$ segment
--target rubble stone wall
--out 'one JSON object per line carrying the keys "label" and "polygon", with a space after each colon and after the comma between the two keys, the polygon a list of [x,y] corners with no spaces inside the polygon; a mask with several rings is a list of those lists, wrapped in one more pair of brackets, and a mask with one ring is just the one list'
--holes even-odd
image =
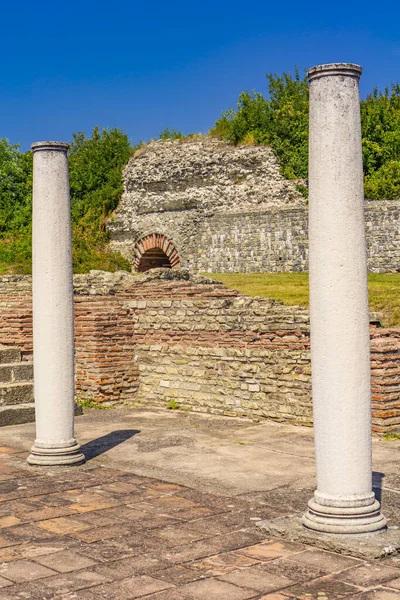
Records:
{"label": "rubble stone wall", "polygon": [[[190,277],[187,271],[160,270],[136,276],[122,272],[114,274],[98,272],[74,277],[75,305],[76,396],[102,402],[106,401],[128,403],[150,407],[168,407],[172,403],[183,409],[227,415],[244,416],[308,424],[312,422],[308,311],[303,308],[286,306],[269,299],[242,296],[218,283],[199,277]],[[373,405],[373,427],[376,432],[400,431],[400,329],[371,328],[371,358]],[[32,357],[32,327],[31,278],[26,276],[0,277],[0,344],[20,346],[25,361]]]}
{"label": "rubble stone wall", "polygon": [[[126,256],[134,266],[137,244],[144,238],[153,234],[160,234],[172,242],[181,266],[195,272],[259,272],[302,271],[308,269],[308,202],[298,191],[298,184],[304,185],[304,181],[285,180],[281,175],[276,158],[270,148],[263,146],[233,146],[225,142],[204,136],[185,140],[154,141],[138,150],[124,170],[124,194],[109,226],[112,247]],[[400,201],[365,201],[365,214],[369,270],[373,272],[400,272]]]}

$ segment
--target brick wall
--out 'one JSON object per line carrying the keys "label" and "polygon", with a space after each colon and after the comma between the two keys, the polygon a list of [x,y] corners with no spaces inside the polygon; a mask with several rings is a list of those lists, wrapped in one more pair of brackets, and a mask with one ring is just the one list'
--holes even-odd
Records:
{"label": "brick wall", "polygon": [[[272,300],[246,297],[213,282],[199,278],[182,281],[182,272],[165,271],[162,275],[152,272],[136,277],[123,273],[113,275],[94,272],[88,276],[75,276],[76,395],[100,401],[126,402],[146,406],[165,407],[173,399],[181,408],[195,411],[273,419],[308,424],[312,420],[308,314],[306,309],[286,306]],[[376,432],[400,431],[400,329],[371,328],[371,357],[373,404],[373,427]],[[32,353],[32,317],[30,279],[26,277],[0,277],[0,344],[19,345],[26,360]]]}

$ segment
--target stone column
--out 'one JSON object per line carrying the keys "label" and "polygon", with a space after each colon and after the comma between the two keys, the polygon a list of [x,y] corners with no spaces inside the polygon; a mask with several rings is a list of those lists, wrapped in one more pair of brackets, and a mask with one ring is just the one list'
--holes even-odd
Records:
{"label": "stone column", "polygon": [[70,207],[67,144],[60,142],[40,142],[32,144],[33,158],[33,322],[35,407],[36,415],[36,438],[28,460],[30,465],[71,465],[84,462],[84,457],[74,437],[74,326]]}
{"label": "stone column", "polygon": [[317,489],[302,522],[306,527],[320,532],[351,534],[374,532],[385,529],[386,523],[372,489],[370,351],[363,180],[359,91],[359,79],[362,68],[357,65],[341,63],[312,67],[308,73],[310,88],[309,193],[310,321],[311,336],[312,386],[317,477]]}

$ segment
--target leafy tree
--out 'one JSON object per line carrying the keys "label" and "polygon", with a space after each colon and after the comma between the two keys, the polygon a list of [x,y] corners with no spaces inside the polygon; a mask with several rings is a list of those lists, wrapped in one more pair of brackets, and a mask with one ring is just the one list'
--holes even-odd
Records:
{"label": "leafy tree", "polygon": [[367,197],[373,199],[395,199],[400,198],[400,85],[393,85],[390,90],[386,88],[384,92],[380,92],[376,89],[361,102],[362,131],[363,141],[363,157],[365,181],[365,192]]}
{"label": "leafy tree", "polygon": [[237,109],[228,109],[216,123],[210,133],[237,144],[242,143],[269,144],[279,159],[283,175],[288,178],[307,178],[308,150],[308,85],[306,77],[301,77],[297,68],[293,77],[289,72],[282,75],[272,74],[266,74],[267,80],[268,97],[264,97],[261,93],[242,91],[237,102]]}
{"label": "leafy tree", "polygon": [[6,231],[17,231],[29,226],[31,218],[32,157],[31,152],[25,154],[19,153],[19,146],[10,144],[8,140],[4,138],[0,140],[0,234]]}
{"label": "leafy tree", "polygon": [[[74,272],[86,272],[92,269],[114,270],[119,269],[130,269],[129,262],[118,253],[112,252],[108,246],[108,236],[105,226],[110,212],[115,209],[123,190],[122,169],[127,162],[132,152],[127,135],[116,129],[100,131],[96,126],[90,138],[81,133],[74,134],[70,149],[69,160],[72,217],[73,257]],[[31,272],[31,225],[32,203],[32,152],[20,153],[17,146],[13,146],[5,140],[0,140],[0,271],[10,269],[20,273]]]}
{"label": "leafy tree", "polygon": [[[281,75],[267,74],[267,97],[255,92],[241,92],[236,109],[228,109],[216,123],[210,133],[234,143],[269,144],[278,157],[283,175],[288,178],[308,178],[308,108],[309,104],[308,85],[305,77],[301,78],[296,68],[294,76],[288,73]],[[373,199],[393,199],[400,198],[400,85],[395,85],[381,93],[377,89],[361,102],[362,142],[366,197]],[[299,191],[307,195],[303,186],[298,186]]]}
{"label": "leafy tree", "polygon": [[74,134],[69,153],[69,162],[72,220],[74,272],[86,272],[91,269],[115,270],[121,268],[130,269],[130,265],[121,255],[110,251],[107,247],[109,239],[106,229],[106,221],[108,216],[116,207],[123,191],[122,168],[127,162],[132,152],[127,135],[118,129],[104,130],[100,132],[99,127],[94,127],[91,137],[87,138],[83,133]]}

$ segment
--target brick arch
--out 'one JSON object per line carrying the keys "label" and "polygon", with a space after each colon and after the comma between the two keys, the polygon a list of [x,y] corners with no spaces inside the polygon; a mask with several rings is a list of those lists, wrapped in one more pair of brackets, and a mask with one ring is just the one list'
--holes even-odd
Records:
{"label": "brick arch", "polygon": [[152,256],[156,263],[157,262],[163,263],[161,266],[174,269],[180,267],[180,259],[172,241],[165,237],[163,234],[154,233],[144,237],[137,242],[134,249],[133,267],[134,271],[144,271],[155,267],[147,266]]}

